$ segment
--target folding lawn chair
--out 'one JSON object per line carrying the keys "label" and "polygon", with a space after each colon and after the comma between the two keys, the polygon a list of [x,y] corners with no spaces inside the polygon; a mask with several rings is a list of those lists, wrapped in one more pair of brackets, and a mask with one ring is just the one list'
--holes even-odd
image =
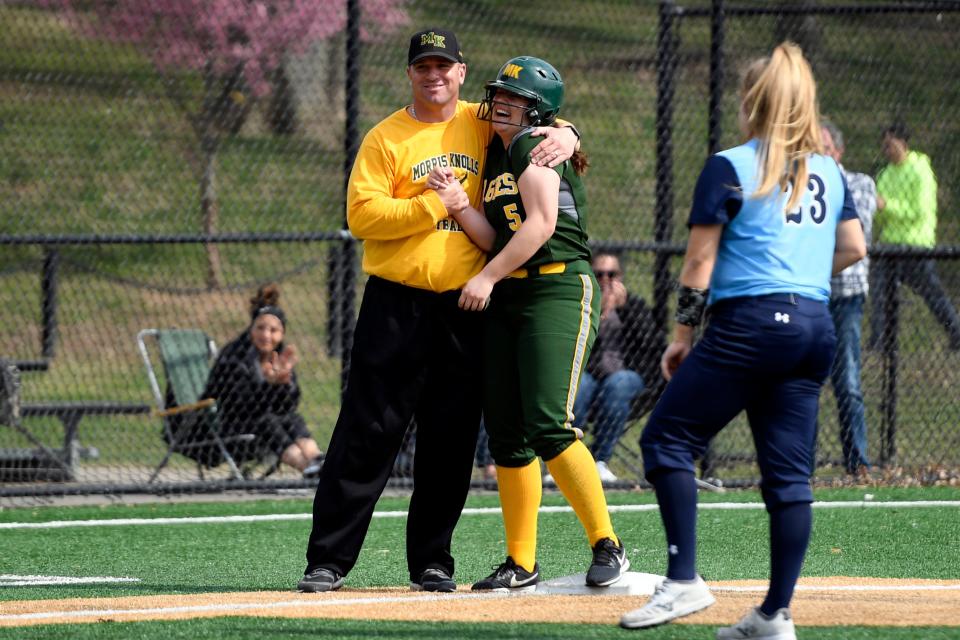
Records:
{"label": "folding lawn chair", "polygon": [[[168,447],[163,459],[153,472],[148,482],[153,482],[175,452],[197,462],[199,476],[203,480],[203,470],[226,463],[233,479],[242,480],[246,477],[229,451],[227,444],[251,443],[257,437],[253,434],[222,436],[214,399],[200,397],[204,389],[212,361],[216,354],[216,344],[203,332],[196,329],[144,329],[137,334],[137,343],[144,361],[157,408],[155,414],[163,420],[163,437]],[[165,391],[159,384],[151,354],[158,354],[166,383]],[[155,343],[152,349],[147,346],[148,339]]]}

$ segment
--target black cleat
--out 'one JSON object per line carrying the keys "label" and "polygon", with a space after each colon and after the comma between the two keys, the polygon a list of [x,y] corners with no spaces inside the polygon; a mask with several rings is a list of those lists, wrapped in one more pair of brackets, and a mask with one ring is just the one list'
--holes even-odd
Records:
{"label": "black cleat", "polygon": [[505,562],[495,568],[494,572],[485,578],[473,584],[471,589],[476,591],[487,590],[509,592],[519,592],[533,590],[539,581],[539,569],[536,563],[532,573],[527,571],[515,563],[512,557],[508,556]]}
{"label": "black cleat", "polygon": [[297,586],[298,591],[303,592],[324,592],[337,590],[343,585],[344,577],[335,571],[324,567],[319,567],[312,569],[308,569],[303,577],[299,582]]}
{"label": "black cleat", "polygon": [[593,548],[593,561],[586,575],[586,585],[597,587],[605,587],[617,582],[630,567],[630,563],[627,557],[622,542],[618,543],[608,537],[598,541]]}
{"label": "black cleat", "polygon": [[441,592],[446,593],[456,591],[456,584],[452,578],[444,569],[436,568],[428,568],[422,572],[418,581],[411,581],[410,586],[412,591]]}

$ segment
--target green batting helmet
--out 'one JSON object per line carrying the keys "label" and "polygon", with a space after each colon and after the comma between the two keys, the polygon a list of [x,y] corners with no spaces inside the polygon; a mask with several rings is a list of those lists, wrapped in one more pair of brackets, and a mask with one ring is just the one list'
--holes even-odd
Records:
{"label": "green batting helmet", "polygon": [[483,102],[483,111],[480,116],[492,120],[493,110],[493,97],[498,89],[532,100],[533,104],[526,111],[532,125],[539,126],[552,124],[555,120],[563,102],[564,92],[563,81],[559,73],[551,64],[540,58],[529,56],[520,56],[508,60],[501,68],[495,79],[486,83],[486,96]]}

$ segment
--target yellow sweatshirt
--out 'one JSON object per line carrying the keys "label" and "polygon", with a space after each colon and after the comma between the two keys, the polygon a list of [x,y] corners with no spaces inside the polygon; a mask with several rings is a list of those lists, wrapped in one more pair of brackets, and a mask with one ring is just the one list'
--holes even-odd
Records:
{"label": "yellow sweatshirt", "polygon": [[447,213],[436,193],[424,187],[432,166],[452,167],[475,208],[480,209],[480,197],[486,148],[492,136],[491,123],[477,119],[478,104],[459,101],[454,118],[442,123],[422,123],[411,117],[404,107],[379,123],[364,137],[352,170],[347,192],[347,221],[352,234],[364,242],[363,268],[366,273],[408,286],[439,292],[459,289],[484,266],[487,257]]}

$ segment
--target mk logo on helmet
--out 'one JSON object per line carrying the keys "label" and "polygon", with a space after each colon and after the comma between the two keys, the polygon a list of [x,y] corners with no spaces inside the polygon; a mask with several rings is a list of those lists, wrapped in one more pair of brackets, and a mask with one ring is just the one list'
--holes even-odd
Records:
{"label": "mk logo on helmet", "polygon": [[519,78],[519,75],[523,68],[521,66],[514,64],[509,64],[505,66],[502,75],[508,77],[515,78],[515,79]]}
{"label": "mk logo on helmet", "polygon": [[421,35],[421,45],[432,45],[438,48],[445,48],[445,36],[437,35],[433,32],[429,32]]}

